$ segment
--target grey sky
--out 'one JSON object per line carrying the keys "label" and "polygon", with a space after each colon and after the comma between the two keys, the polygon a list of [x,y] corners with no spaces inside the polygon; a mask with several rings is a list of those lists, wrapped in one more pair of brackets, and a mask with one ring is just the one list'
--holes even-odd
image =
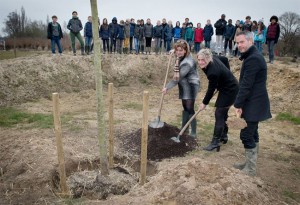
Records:
{"label": "grey sky", "polygon": [[[172,20],[174,25],[178,19],[182,24],[185,17],[189,17],[194,24],[200,22],[203,27],[207,19],[211,19],[213,24],[219,18],[222,13],[226,14],[226,19],[231,18],[234,22],[238,19],[245,19],[245,16],[250,15],[254,21],[264,18],[264,22],[268,25],[270,16],[275,15],[280,15],[287,11],[295,12],[299,14],[300,8],[300,0],[251,0],[247,1],[221,0],[208,0],[204,1],[198,0],[173,0],[169,1],[157,0],[150,0],[146,1],[138,0],[98,0],[98,8],[101,21],[105,16],[110,23],[114,15],[119,20],[133,17],[137,19],[141,18],[145,19],[150,18],[153,24],[165,17],[168,20]],[[76,10],[80,19],[84,24],[91,13],[89,0],[52,0],[48,1],[42,0],[0,0],[0,34],[3,35],[2,30],[4,26],[3,22],[9,13],[16,10],[19,12],[23,5],[27,16],[32,20],[43,20],[45,23],[47,15],[51,16],[55,14],[58,16],[58,22],[63,25],[64,21],[68,22],[71,17],[72,10]]]}

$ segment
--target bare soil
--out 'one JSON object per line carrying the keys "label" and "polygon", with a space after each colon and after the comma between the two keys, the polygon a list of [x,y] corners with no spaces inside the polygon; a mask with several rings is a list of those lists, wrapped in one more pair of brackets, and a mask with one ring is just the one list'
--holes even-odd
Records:
{"label": "bare soil", "polygon": [[[111,193],[100,196],[98,191],[91,188],[89,194],[84,195],[81,188],[78,193],[81,198],[62,199],[59,193],[58,182],[56,144],[53,129],[28,128],[28,126],[20,124],[11,128],[0,127],[0,204],[93,204],[97,203],[106,204],[293,204],[300,204],[300,146],[299,139],[300,127],[290,122],[275,120],[276,115],[281,112],[287,112],[300,117],[300,72],[299,62],[295,63],[277,61],[272,65],[268,65],[268,88],[273,118],[260,124],[260,147],[258,161],[258,177],[251,178],[232,168],[232,164],[243,159],[243,148],[240,141],[238,129],[229,129],[229,142],[221,148],[221,152],[205,152],[201,149],[211,141],[214,118],[213,102],[198,117],[197,140],[190,146],[194,149],[179,155],[168,152],[181,150],[170,144],[163,144],[170,135],[178,135],[180,126],[181,108],[177,89],[172,89],[165,98],[161,118],[172,129],[157,133],[149,131],[150,140],[160,135],[161,141],[148,141],[153,143],[148,156],[154,156],[148,164],[147,183],[141,187],[137,182],[139,178],[139,139],[142,115],[142,92],[147,89],[150,94],[149,122],[156,118],[164,74],[169,56],[104,55],[102,65],[104,80],[105,98],[107,82],[114,82],[115,165],[128,171],[135,181],[127,191],[118,196]],[[67,54],[53,58],[49,53],[38,56],[0,61],[0,106],[10,106],[32,113],[52,113],[51,92],[60,92],[61,116],[68,116],[71,120],[62,125],[67,175],[69,181],[76,176],[84,182],[96,183],[99,170],[99,149],[97,137],[96,95],[94,88],[94,74],[91,56],[74,56]],[[201,72],[201,90],[197,101],[199,105],[207,87],[207,81]],[[230,62],[233,73],[238,77],[241,63],[238,59],[231,59]],[[230,118],[234,120],[234,111],[230,109]],[[107,112],[104,119],[108,120]],[[105,100],[106,108],[109,102]],[[92,176],[89,181],[87,176]]]}

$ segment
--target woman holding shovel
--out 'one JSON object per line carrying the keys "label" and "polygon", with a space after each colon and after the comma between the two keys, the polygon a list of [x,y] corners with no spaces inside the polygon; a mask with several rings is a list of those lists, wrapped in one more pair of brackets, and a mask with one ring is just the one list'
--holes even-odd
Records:
{"label": "woman holding shovel", "polygon": [[204,110],[213,96],[216,89],[219,93],[215,105],[216,106],[215,115],[215,124],[213,136],[211,143],[203,149],[208,151],[212,151],[215,149],[220,150],[220,142],[223,142],[223,144],[226,144],[228,140],[227,131],[228,133],[228,127],[226,123],[228,117],[228,113],[230,106],[234,103],[236,96],[238,92],[238,81],[227,67],[221,61],[217,56],[213,56],[209,49],[202,49],[197,55],[198,63],[200,67],[206,75],[209,82],[207,91],[202,103],[199,108],[200,110]]}
{"label": "woman holding shovel", "polygon": [[[195,100],[200,87],[200,83],[199,76],[196,63],[192,56],[190,52],[188,43],[184,40],[178,40],[174,45],[174,51],[176,59],[173,78],[166,86],[162,91],[165,94],[172,88],[178,85],[179,89],[179,97],[182,101],[183,110],[182,115],[182,128],[195,113],[194,106]],[[190,135],[196,138],[196,118],[191,123],[191,131]]]}

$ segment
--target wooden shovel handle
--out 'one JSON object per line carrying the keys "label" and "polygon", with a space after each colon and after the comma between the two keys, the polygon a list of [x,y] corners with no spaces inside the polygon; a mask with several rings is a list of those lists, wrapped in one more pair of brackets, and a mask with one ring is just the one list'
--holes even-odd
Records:
{"label": "wooden shovel handle", "polygon": [[188,126],[189,126],[192,121],[202,110],[199,109],[189,120],[182,129],[179,134],[180,137],[184,132]]}

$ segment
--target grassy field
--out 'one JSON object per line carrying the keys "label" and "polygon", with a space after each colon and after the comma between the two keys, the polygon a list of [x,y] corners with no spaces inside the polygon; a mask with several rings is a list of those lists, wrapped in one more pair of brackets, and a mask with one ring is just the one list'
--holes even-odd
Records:
{"label": "grassy field", "polygon": [[[39,55],[44,53],[46,52],[40,51],[31,51],[21,50],[17,50],[16,56],[18,57],[16,58],[21,57],[34,56]],[[0,60],[11,59],[15,58],[13,50],[8,50],[10,51],[0,51]]]}

